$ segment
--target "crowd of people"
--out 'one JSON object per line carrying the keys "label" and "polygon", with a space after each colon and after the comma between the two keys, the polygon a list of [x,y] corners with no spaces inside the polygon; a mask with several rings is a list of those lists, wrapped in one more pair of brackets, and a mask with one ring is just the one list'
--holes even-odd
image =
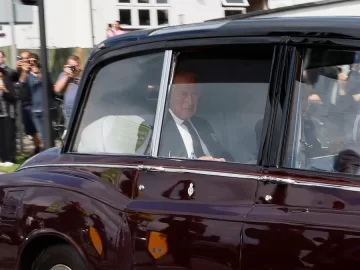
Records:
{"label": "crowd of people", "polygon": [[[21,113],[23,126],[26,134],[31,137],[34,144],[34,154],[39,153],[42,149],[43,143],[45,139],[44,100],[44,91],[49,91],[49,107],[53,108],[55,97],[60,95],[64,100],[64,108],[65,128],[71,115],[76,95],[81,74],[80,61],[79,57],[75,55],[69,56],[55,84],[53,82],[51,73],[45,74],[41,67],[39,56],[37,54],[26,51],[21,52],[17,59],[15,68],[13,69],[6,64],[6,56],[4,52],[0,50],[0,166],[11,166],[15,163],[16,149],[16,119]],[[48,86],[44,90],[43,81],[45,75],[48,79]],[[18,103],[21,104],[21,110],[16,109]]]}
{"label": "crowd of people", "polygon": [[[26,134],[31,138],[34,145],[34,154],[41,152],[45,136],[44,101],[44,91],[49,91],[49,107],[54,109],[54,101],[56,97],[63,98],[64,106],[65,131],[70,118],[81,74],[80,61],[79,57],[75,55],[69,56],[64,66],[63,71],[58,76],[54,84],[51,73],[45,74],[41,67],[39,56],[35,53],[27,51],[22,51],[17,57],[16,65],[13,69],[7,65],[5,52],[0,50],[0,166],[11,166],[15,163],[16,149],[16,134],[18,126],[16,124],[17,117],[21,116],[23,129]],[[108,38],[126,33],[121,27],[119,20],[113,23],[108,25],[106,36]],[[48,79],[48,85],[45,90],[43,86],[43,78],[45,75]],[[19,102],[21,108],[17,109]]]}

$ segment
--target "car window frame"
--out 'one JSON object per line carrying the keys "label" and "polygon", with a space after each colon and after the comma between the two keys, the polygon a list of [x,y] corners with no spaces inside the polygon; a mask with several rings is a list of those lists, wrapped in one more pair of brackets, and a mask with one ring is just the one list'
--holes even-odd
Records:
{"label": "car window frame", "polygon": [[[126,46],[123,44],[97,51],[88,62],[83,77],[87,79],[80,83],[75,102],[77,105],[70,120],[69,127],[64,144],[61,150],[61,154],[66,154],[88,156],[105,156],[132,157],[150,157],[145,155],[129,155],[102,153],[80,153],[72,151],[80,124],[94,78],[97,73],[107,63],[122,59],[133,57],[141,54],[154,53],[167,50],[172,52],[171,60],[174,61],[174,56],[177,51],[190,48],[201,47],[214,47],[230,45],[237,45],[239,46],[253,44],[272,47],[274,51],[271,67],[268,90],[268,96],[272,96],[279,80],[279,76],[284,76],[280,71],[281,65],[274,66],[276,58],[275,51],[285,46],[282,42],[282,37],[243,37],[235,36],[233,37],[224,37],[204,39],[179,40],[176,42],[159,41],[142,44],[129,44]],[[269,158],[268,152],[271,150],[269,133],[265,130],[273,129],[274,117],[269,115],[273,115],[274,105],[270,104],[268,97],[267,99],[263,127],[257,162],[256,164],[249,164],[237,163],[246,166],[268,166]],[[156,151],[153,148],[161,143],[159,139],[155,139],[153,134],[150,158],[163,159],[163,157],[159,157],[152,152],[157,153],[159,146]],[[161,92],[159,95],[155,120],[159,122],[158,107],[165,109],[164,106],[159,104]],[[164,103],[166,101],[167,93],[171,84],[168,81],[166,89],[161,91],[166,91]],[[168,80],[172,79],[169,72],[161,75],[168,75]],[[175,68],[172,61],[169,69]],[[161,128],[157,128],[156,132],[161,133]],[[163,113],[160,119],[163,120]]]}
{"label": "car window frame", "polygon": [[[282,137],[277,139],[278,146],[271,145],[274,152],[276,148],[277,155],[272,159],[270,167],[273,168],[277,168],[291,172],[295,175],[306,177],[315,176],[333,180],[337,182],[343,180],[347,180],[355,183],[359,183],[360,175],[350,174],[338,172],[314,170],[305,169],[299,168],[285,167],[284,164],[287,157],[285,156],[286,152],[287,130],[290,125],[292,110],[291,104],[296,90],[295,87],[295,82],[296,78],[293,70],[283,70],[288,73],[289,78],[294,78],[294,80],[288,84],[285,90],[286,92],[286,99],[283,103],[284,109],[286,113],[286,117],[282,122],[281,127]],[[320,48],[341,51],[360,51],[360,40],[340,40],[338,44],[324,45],[315,44],[314,40],[316,39],[294,45],[288,45],[297,51],[292,57],[292,60],[301,72],[303,69],[303,61],[299,61],[296,55],[303,52],[307,49]],[[298,181],[305,181],[301,177],[297,177]]]}
{"label": "car window frame", "polygon": [[[282,59],[279,52],[285,47],[281,44],[277,44],[266,42],[251,42],[252,38],[244,38],[243,42],[238,42],[238,37],[237,39],[236,45],[243,46],[250,45],[256,45],[272,47],[273,53],[272,55],[271,66],[267,91],[268,89],[264,114],[262,131],[261,136],[259,150],[257,154],[257,160],[255,164],[251,164],[236,162],[224,162],[230,164],[238,164],[242,166],[249,166],[253,167],[260,166],[265,166],[268,164],[269,156],[268,151],[270,150],[269,146],[270,138],[269,133],[265,131],[269,126],[269,130],[273,128],[273,111],[275,108],[270,101],[269,98],[275,101],[278,97],[275,95],[278,84],[279,76],[282,76],[281,68],[282,69],[281,63]],[[164,105],[166,104],[168,96],[171,92],[171,88],[176,67],[178,54],[190,48],[195,48],[195,46],[186,46],[182,47],[177,44],[174,44],[175,48],[173,54],[175,58],[171,70],[172,73],[169,77],[169,82]],[[169,157],[165,157],[154,155],[153,158],[170,160],[175,158]],[[177,158],[178,160],[185,161],[198,161],[187,158]],[[211,48],[215,48],[219,45],[217,41],[216,45],[205,46]],[[156,150],[156,154],[159,152],[160,140],[158,142],[158,147]],[[231,45],[232,44],[226,43],[221,46]],[[203,48],[204,46],[199,45],[198,48]],[[162,131],[162,120],[161,123],[161,127],[160,134]],[[257,38],[253,40],[259,41],[260,39]],[[278,54],[280,58],[276,58]],[[164,114],[162,118],[163,121]]]}
{"label": "car window frame", "polygon": [[[88,62],[88,67],[83,76],[87,80],[82,80],[79,86],[79,90],[76,96],[75,102],[76,106],[69,122],[68,129],[61,151],[62,154],[82,155],[93,156],[102,156],[106,155],[111,156],[129,156],[129,155],[125,155],[105,153],[81,153],[74,151],[76,140],[85,108],[96,76],[103,67],[109,64],[117,61],[121,61],[121,59],[127,59],[144,54],[149,54],[163,52],[165,53],[166,50],[163,43],[155,43],[143,45],[138,45],[126,47],[121,50],[117,50],[114,48],[106,49],[97,53],[98,55],[95,59],[89,60],[94,62]],[[130,155],[132,157],[140,156],[141,157],[146,155],[135,155]],[[164,62],[162,67],[164,67]]]}

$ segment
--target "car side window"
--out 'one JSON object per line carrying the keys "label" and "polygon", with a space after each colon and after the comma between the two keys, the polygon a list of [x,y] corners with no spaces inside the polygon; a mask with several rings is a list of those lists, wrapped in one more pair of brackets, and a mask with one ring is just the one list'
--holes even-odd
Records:
{"label": "car side window", "polygon": [[299,52],[299,59],[302,68],[298,70],[298,79],[296,80],[292,96],[290,117],[288,124],[286,139],[286,144],[283,163],[283,167],[339,173],[359,174],[360,158],[360,84],[360,53],[356,51],[345,51],[325,49],[307,49]]}
{"label": "car side window", "polygon": [[270,77],[273,53],[273,46],[237,46],[235,47],[226,47],[180,52],[174,72],[167,99],[160,141],[159,156],[163,157],[187,159],[197,159],[233,162],[248,164],[256,164],[258,154]]}
{"label": "car side window", "polygon": [[115,154],[148,155],[149,151],[155,116],[164,57],[164,52],[160,52],[119,60],[109,63],[102,67],[96,75],[91,87],[77,134],[73,151],[80,153],[104,153]]}

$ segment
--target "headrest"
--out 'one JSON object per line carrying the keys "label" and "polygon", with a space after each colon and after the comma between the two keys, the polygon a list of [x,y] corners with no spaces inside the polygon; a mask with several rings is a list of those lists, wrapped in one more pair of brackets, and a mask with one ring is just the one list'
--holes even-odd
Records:
{"label": "headrest", "polygon": [[145,121],[142,117],[134,115],[119,116],[113,115],[109,115],[99,119],[86,126],[81,134],[81,136],[78,148],[78,152],[85,153],[101,153],[124,154],[137,154],[144,155],[147,148],[151,137],[152,129],[150,125],[146,125]]}

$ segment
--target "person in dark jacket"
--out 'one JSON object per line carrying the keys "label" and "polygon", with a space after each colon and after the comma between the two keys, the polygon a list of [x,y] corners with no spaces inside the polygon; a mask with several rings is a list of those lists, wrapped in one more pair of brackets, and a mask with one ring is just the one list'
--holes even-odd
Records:
{"label": "person in dark jacket", "polygon": [[7,73],[7,77],[10,78],[11,81],[15,83],[18,79],[18,76],[15,70],[11,69],[6,63],[6,56],[5,52],[0,50],[0,68],[3,68],[6,73]]}
{"label": "person in dark jacket", "polygon": [[[32,99],[31,98],[31,93],[23,93],[20,91],[19,92],[21,103],[21,109],[22,117],[24,128],[26,134],[32,137],[35,148],[34,155],[40,152],[41,148],[41,138],[33,122],[31,108]],[[17,76],[16,83],[18,83],[20,89],[21,90],[21,82],[26,80],[27,77],[31,70],[31,66],[30,60],[36,60],[32,62],[37,62],[35,54],[31,54],[31,53],[27,51],[22,51],[20,55],[19,59],[16,64],[16,72]],[[32,56],[32,58],[29,57]]]}
{"label": "person in dark jacket", "polygon": [[[32,120],[35,125],[36,129],[40,135],[42,140],[44,141],[44,124],[45,126],[44,117],[44,110],[43,91],[45,91],[43,88],[42,79],[44,75],[41,71],[41,65],[37,62],[32,62],[31,65],[31,69],[25,78],[20,78],[21,86],[20,84],[21,99],[22,101],[27,100],[31,100],[31,104]],[[46,90],[50,92],[50,96],[53,96],[53,85],[50,74],[48,74],[48,80],[49,84]],[[51,108],[53,99],[51,98],[49,102]]]}
{"label": "person in dark jacket", "polygon": [[15,162],[16,149],[15,112],[15,108],[16,96],[12,82],[11,75],[6,72],[6,69],[0,67],[0,154],[1,166],[12,166]]}

